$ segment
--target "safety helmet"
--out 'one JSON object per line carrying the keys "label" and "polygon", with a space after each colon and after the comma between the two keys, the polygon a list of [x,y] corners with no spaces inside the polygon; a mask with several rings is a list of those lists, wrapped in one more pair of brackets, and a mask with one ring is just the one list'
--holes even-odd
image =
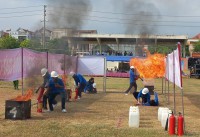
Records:
{"label": "safety helmet", "polygon": [[148,88],[144,88],[142,91],[142,95],[143,93],[144,95],[148,93],[149,92]]}
{"label": "safety helmet", "polygon": [[134,69],[134,66],[130,66],[130,69]]}
{"label": "safety helmet", "polygon": [[56,71],[52,71],[51,73],[51,77],[54,77],[55,78],[59,76],[57,72]]}
{"label": "safety helmet", "polygon": [[76,73],[74,72],[70,72],[70,74],[68,75],[72,76]]}
{"label": "safety helmet", "polygon": [[93,83],[93,88],[96,88],[96,83]]}
{"label": "safety helmet", "polygon": [[48,70],[46,68],[42,68],[41,71],[42,76],[46,76],[44,75],[46,74]]}

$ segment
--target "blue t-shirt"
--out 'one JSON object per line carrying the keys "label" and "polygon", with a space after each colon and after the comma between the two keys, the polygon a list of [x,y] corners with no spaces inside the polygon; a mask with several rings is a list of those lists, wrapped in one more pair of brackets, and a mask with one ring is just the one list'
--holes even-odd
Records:
{"label": "blue t-shirt", "polygon": [[86,85],[87,83],[86,79],[80,74],[79,75],[78,73],[74,75],[74,79],[77,87],[78,85],[78,83],[83,84],[85,84]]}
{"label": "blue t-shirt", "polygon": [[135,74],[131,68],[129,72],[130,74],[130,83],[136,82],[135,81]]}
{"label": "blue t-shirt", "polygon": [[[54,79],[52,78],[50,78],[48,86],[50,88],[49,93],[51,94],[52,93],[56,93],[65,92],[64,85],[64,84],[62,80],[63,79],[57,78],[54,82]],[[55,85],[56,83],[60,85],[61,86],[63,87],[61,88],[55,87]]]}

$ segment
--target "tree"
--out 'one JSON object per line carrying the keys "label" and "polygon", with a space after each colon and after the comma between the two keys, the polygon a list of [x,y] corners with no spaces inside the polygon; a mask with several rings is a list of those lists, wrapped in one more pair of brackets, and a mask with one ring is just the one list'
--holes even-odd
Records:
{"label": "tree", "polygon": [[153,54],[155,53],[166,54],[173,52],[172,51],[176,49],[176,47],[170,46],[149,46],[148,49],[152,55]]}
{"label": "tree", "polygon": [[31,41],[29,40],[25,40],[20,43],[20,47],[26,48],[31,47]]}
{"label": "tree", "polygon": [[196,52],[200,52],[200,41],[194,44],[194,50],[192,51]]}
{"label": "tree", "polygon": [[50,51],[54,53],[65,53],[70,54],[68,44],[66,39],[62,38],[58,39],[55,39],[51,40],[47,43],[46,44],[46,48]]}
{"label": "tree", "polygon": [[0,49],[10,49],[19,48],[20,47],[20,43],[19,42],[16,38],[8,36],[6,37],[0,38]]}

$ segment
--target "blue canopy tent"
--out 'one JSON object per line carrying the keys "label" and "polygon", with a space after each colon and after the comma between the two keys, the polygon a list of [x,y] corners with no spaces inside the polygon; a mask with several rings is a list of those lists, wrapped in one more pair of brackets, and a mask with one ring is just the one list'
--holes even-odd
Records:
{"label": "blue canopy tent", "polygon": [[106,56],[106,61],[112,61],[125,62],[129,62],[131,58],[135,58],[132,56]]}

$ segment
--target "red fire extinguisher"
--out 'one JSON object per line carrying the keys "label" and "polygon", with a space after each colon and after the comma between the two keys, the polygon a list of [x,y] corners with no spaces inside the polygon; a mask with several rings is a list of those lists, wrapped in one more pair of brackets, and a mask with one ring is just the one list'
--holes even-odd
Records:
{"label": "red fire extinguisher", "polygon": [[171,115],[169,118],[169,130],[168,131],[169,135],[174,135],[175,133],[175,123],[176,119],[173,113],[173,111]]}
{"label": "red fire extinguisher", "polygon": [[183,128],[184,124],[184,119],[181,113],[179,112],[178,120],[178,124],[177,131],[178,136],[182,136],[184,133],[183,134],[184,130],[183,132],[184,126]]}
{"label": "red fire extinguisher", "polygon": [[78,97],[78,88],[76,88],[75,91],[75,99],[74,97],[75,101]]}

